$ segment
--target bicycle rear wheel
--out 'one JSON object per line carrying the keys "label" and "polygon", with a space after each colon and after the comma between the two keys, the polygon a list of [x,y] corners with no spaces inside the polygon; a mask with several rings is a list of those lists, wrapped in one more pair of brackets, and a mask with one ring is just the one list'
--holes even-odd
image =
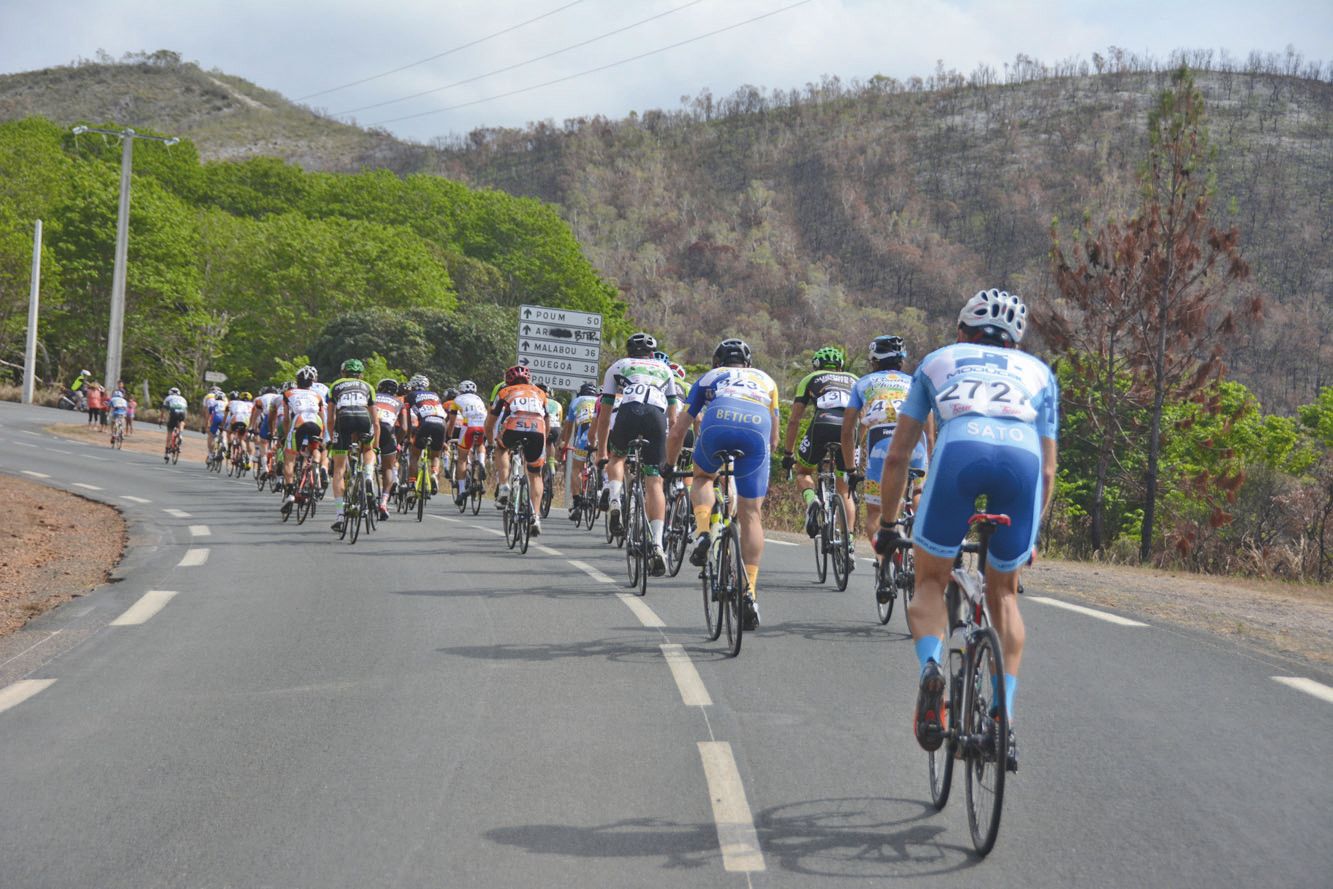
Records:
{"label": "bicycle rear wheel", "polygon": [[428,474],[423,465],[418,471],[418,475],[415,483],[414,492],[416,504],[416,517],[418,522],[423,521],[425,512],[426,503],[429,497],[429,479]]}
{"label": "bicycle rear wheel", "polygon": [[706,631],[709,641],[717,640],[722,632],[724,607],[721,601],[718,580],[711,556],[701,571],[702,590]]}
{"label": "bicycle rear wheel", "polygon": [[895,606],[897,595],[898,562],[902,556],[896,552],[882,557],[877,564],[875,575],[876,579],[876,587],[875,591],[877,614],[880,624],[885,625],[889,622]]}
{"label": "bicycle rear wheel", "polygon": [[553,495],[555,483],[555,474],[548,464],[544,470],[543,475],[544,486],[540,506],[540,515],[542,519],[548,519],[553,500]]}
{"label": "bicycle rear wheel", "polygon": [[686,559],[689,542],[689,525],[692,515],[688,495],[683,489],[674,494],[668,506],[665,527],[665,545],[668,573],[672,577],[677,576]]}
{"label": "bicycle rear wheel", "polygon": [[724,610],[724,627],[726,631],[729,652],[732,657],[738,656],[742,645],[744,613],[745,575],[740,549],[738,533],[733,523],[727,527],[720,545],[719,574],[719,594]]}
{"label": "bicycle rear wheel", "polygon": [[832,517],[830,533],[831,560],[836,589],[841,592],[846,590],[851,568],[851,543],[845,506],[843,498],[834,491],[832,502]]}
{"label": "bicycle rear wheel", "polygon": [[962,728],[965,739],[966,795],[969,824],[976,852],[983,857],[991,851],[996,840],[1000,823],[1008,756],[1008,721],[1004,698],[1003,661],[997,634],[991,627],[985,627],[976,634],[968,655]]}
{"label": "bicycle rear wheel", "polygon": [[641,556],[642,550],[641,545],[642,541],[639,530],[639,516],[642,508],[637,497],[632,494],[628,499],[628,507],[622,518],[626,529],[624,551],[630,588],[638,588],[645,567]]}
{"label": "bicycle rear wheel", "polygon": [[521,499],[518,502],[516,519],[518,542],[520,553],[524,554],[528,551],[533,517],[529,485],[526,473],[522,475],[520,483],[515,487]]}
{"label": "bicycle rear wheel", "polygon": [[960,688],[954,664],[950,662],[941,709],[945,732],[945,741],[938,750],[928,752],[928,771],[932,802],[937,810],[942,810],[949,799],[954,766],[958,756],[958,731],[955,725]]}
{"label": "bicycle rear wheel", "polygon": [[471,477],[469,483],[469,494],[471,502],[471,512],[474,517],[479,514],[484,487],[484,482],[480,470],[480,464],[473,464]]}
{"label": "bicycle rear wheel", "polygon": [[313,487],[311,483],[312,470],[308,468],[301,481],[296,494],[297,499],[296,508],[298,525],[302,523],[315,512],[315,501]]}
{"label": "bicycle rear wheel", "polygon": [[[812,541],[814,549],[817,579],[819,583],[823,583],[827,580],[830,536],[829,522],[825,520],[821,525],[820,529]],[[824,500],[818,498],[815,502],[820,505],[821,516],[827,514],[823,507]]]}

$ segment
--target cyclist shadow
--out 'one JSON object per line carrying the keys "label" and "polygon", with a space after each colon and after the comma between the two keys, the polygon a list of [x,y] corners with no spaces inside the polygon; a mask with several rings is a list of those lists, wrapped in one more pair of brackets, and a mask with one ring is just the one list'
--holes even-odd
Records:
{"label": "cyclist shadow", "polygon": [[627,637],[623,639],[595,639],[556,643],[499,643],[488,645],[444,647],[435,650],[440,653],[482,660],[503,660],[525,662],[549,662],[575,658],[599,658],[613,662],[648,664],[662,662],[663,656],[659,649],[645,647],[640,636]]}
{"label": "cyclist shadow", "polygon": [[806,621],[790,620],[775,624],[765,624],[753,633],[761,638],[768,636],[798,635],[813,641],[878,642],[877,643],[911,641],[910,633],[888,630],[877,623],[868,621],[855,623],[832,621]]}
{"label": "cyclist shadow", "polygon": [[[472,597],[494,599],[517,597],[540,597],[550,599],[599,599],[608,597],[605,590],[585,588],[526,588],[497,590],[492,587],[479,587],[475,586],[392,591],[392,595],[449,598],[463,598]],[[531,575],[518,569],[480,570],[469,567],[467,573],[469,577],[476,575],[507,576],[528,579]]]}
{"label": "cyclist shadow", "polygon": [[712,823],[691,824],[647,817],[626,819],[595,826],[574,826],[563,824],[538,824],[496,828],[486,832],[485,837],[495,843],[520,848],[531,854],[601,858],[628,858],[661,859],[660,867],[667,869],[696,868],[719,865],[720,854],[716,829]]}

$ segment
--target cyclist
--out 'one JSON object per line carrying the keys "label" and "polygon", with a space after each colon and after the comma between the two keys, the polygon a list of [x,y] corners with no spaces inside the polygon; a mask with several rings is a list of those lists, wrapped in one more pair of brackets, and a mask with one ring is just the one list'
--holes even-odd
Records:
{"label": "cyclist", "polygon": [[283,401],[283,428],[287,431],[283,467],[285,494],[281,510],[285,516],[290,513],[295,502],[294,472],[297,452],[304,449],[311,442],[316,442],[316,460],[320,459],[318,452],[322,447],[324,436],[323,426],[325,414],[323,398],[311,388],[316,381],[313,368],[308,366],[300,369],[296,375],[296,386],[287,392]]}
{"label": "cyclist", "polygon": [[[540,535],[540,505],[543,492],[542,472],[546,441],[545,425],[546,421],[545,396],[531,381],[531,374],[527,367],[517,365],[505,370],[505,383],[491,407],[485,427],[486,439],[495,448],[497,468],[501,480],[497,503],[504,507],[511,492],[508,484],[510,452],[517,451],[527,465],[530,504],[532,517],[530,532],[532,536]],[[497,437],[497,427],[503,424],[502,433]]]}
{"label": "cyclist", "polygon": [[440,454],[444,444],[447,419],[441,398],[430,386],[430,381],[426,376],[418,374],[409,381],[405,404],[406,423],[415,424],[415,432],[411,435],[410,464],[409,478],[415,483],[420,456],[424,448],[430,461],[429,472],[430,494],[438,494],[440,463]]}
{"label": "cyclist", "polygon": [[[459,394],[458,388],[446,387],[442,393],[442,405],[445,411],[446,421],[446,444],[456,440],[456,435],[453,429],[448,425],[448,421],[456,412],[456,400]],[[442,460],[441,471],[446,477],[453,478],[455,470],[450,449],[446,446],[442,452]]]}
{"label": "cyclist", "polygon": [[[713,480],[722,466],[715,456],[721,450],[743,451],[734,466],[742,555],[750,591],[745,620],[747,628],[758,627],[757,580],[764,544],[761,507],[768,488],[771,451],[776,450],[779,408],[778,386],[768,374],[752,367],[752,350],[746,342],[732,338],[719,343],[713,355],[713,367],[692,386],[688,414],[701,420],[694,448],[694,468],[691,498],[698,533],[690,557],[691,565],[704,566],[710,544],[708,529],[714,502]],[[667,457],[674,465],[692,423],[674,423],[668,444]]]}
{"label": "cyclist", "polygon": [[243,446],[243,465],[247,470],[250,465],[250,457],[252,445],[247,433],[254,404],[254,400],[250,393],[233,391],[228,402],[225,426],[227,430],[228,452],[232,445],[239,443]]}
{"label": "cyclist", "polygon": [[[938,749],[943,739],[941,704],[945,678],[940,664],[947,619],[943,594],[978,496],[987,495],[987,512],[1008,514],[1011,524],[999,527],[991,538],[986,571],[986,598],[1004,657],[1004,701],[1011,720],[1025,633],[1016,598],[1020,568],[1032,555],[1042,515],[1051,503],[1056,467],[1059,386],[1047,364],[1017,348],[1025,332],[1027,309],[1019,297],[994,288],[976,293],[959,313],[957,342],[928,354],[916,369],[891,442],[882,477],[883,511],[876,547],[885,554],[900,538],[894,525],[907,483],[909,466],[928,415],[933,412],[940,427],[913,533],[917,592],[907,608],[921,670],[914,729],[919,745],[928,750]],[[1011,737],[1009,769],[1016,769],[1018,756]]]}
{"label": "cyclist", "polygon": [[223,391],[215,386],[204,398],[204,410],[207,423],[207,454],[211,455],[216,447],[217,439],[222,432],[224,423],[227,417],[227,400]]}
{"label": "cyclist", "polygon": [[326,489],[329,484],[329,476],[328,471],[330,455],[330,447],[332,423],[332,407],[330,399],[330,388],[319,380],[317,368],[308,364],[304,369],[310,373],[312,381],[310,389],[322,398],[324,407],[323,448],[319,456],[321,475],[321,484]]}
{"label": "cyclist", "polygon": [[164,447],[164,462],[169,461],[170,457],[170,446],[174,431],[178,428],[184,428],[188,403],[177,387],[171,387],[162,404],[162,409],[168,412],[166,443]]}
{"label": "cyclist", "polygon": [[[630,442],[637,437],[645,439],[640,464],[644,479],[645,507],[652,543],[650,574],[661,577],[666,571],[666,561],[662,542],[666,507],[660,468],[664,459],[668,424],[678,412],[679,399],[674,376],[666,362],[654,356],[657,342],[650,334],[638,332],[626,341],[626,356],[613,363],[604,374],[601,399],[604,410],[598,421],[597,441],[599,459],[607,459],[609,522],[613,533],[621,533],[623,522],[620,500]],[[621,401],[613,422],[611,410],[618,394]]]}
{"label": "cyclist", "polygon": [[454,400],[454,413],[449,420],[453,430],[457,432],[459,444],[459,459],[454,469],[454,477],[459,488],[454,502],[460,507],[469,494],[467,468],[473,450],[481,469],[481,479],[485,479],[486,446],[484,429],[488,411],[487,405],[477,393],[476,383],[470,379],[459,382],[458,395]]}
{"label": "cyclist", "polygon": [[114,431],[114,424],[116,419],[120,418],[124,424],[128,422],[129,403],[124,393],[121,389],[117,389],[112,392],[107,405],[109,412],[111,425]]}
{"label": "cyclist", "polygon": [[332,461],[332,485],[335,508],[335,520],[331,529],[340,534],[345,528],[344,505],[345,478],[344,473],[348,451],[353,443],[368,444],[363,450],[362,474],[367,487],[373,483],[374,451],[379,439],[379,424],[372,419],[370,405],[374,394],[363,378],[365,365],[358,359],[350,358],[343,362],[340,369],[344,376],[336,380],[331,388],[331,410],[333,429],[331,453]]}
{"label": "cyclist", "polygon": [[[852,388],[849,404],[842,421],[842,451],[845,465],[856,466],[854,455],[859,448],[865,459],[864,496],[866,507],[866,532],[873,546],[881,510],[880,480],[890,440],[897,425],[898,409],[906,398],[912,378],[901,369],[907,355],[904,342],[901,337],[886,334],[871,341],[869,348],[870,373],[860,378]],[[912,452],[910,469],[924,478],[930,448],[934,446],[934,417],[928,417],[924,434]],[[920,489],[919,479],[912,493],[916,504]]]}
{"label": "cyclist", "polygon": [[[844,371],[845,355],[841,348],[825,347],[816,351],[812,358],[812,371],[798,383],[785,433],[782,466],[786,471],[796,467],[797,485],[806,505],[805,530],[812,539],[819,534],[823,518],[823,506],[817,502],[814,472],[830,444],[840,443],[843,414],[849,402],[851,389],[857,380],[856,376]],[[837,492],[842,497],[849,524],[854,522],[854,508],[845,479],[847,465],[840,448],[836,456]],[[792,456],[792,446],[805,412],[812,404],[814,413],[796,455]],[[848,559],[848,571],[854,567],[854,559]]]}
{"label": "cyclist", "polygon": [[258,442],[258,468],[255,473],[262,480],[268,477],[271,455],[273,450],[274,428],[272,417],[274,407],[279,398],[276,387],[269,385],[261,388],[259,395],[254,400],[250,420],[250,430],[252,438]]}
{"label": "cyclist", "polygon": [[594,383],[583,383],[569,407],[569,423],[564,426],[559,442],[560,450],[569,454],[566,481],[567,489],[573,492],[569,519],[577,523],[580,519],[582,508],[593,508],[593,504],[582,504],[575,480],[581,477],[583,467],[590,455],[589,436],[595,415],[600,390]]}
{"label": "cyclist", "polygon": [[377,505],[380,519],[388,519],[388,499],[398,483],[398,461],[399,443],[394,430],[399,426],[404,401],[397,395],[400,382],[393,378],[384,378],[377,382],[375,400],[374,413],[378,428],[378,451],[380,459],[381,483],[381,496]]}

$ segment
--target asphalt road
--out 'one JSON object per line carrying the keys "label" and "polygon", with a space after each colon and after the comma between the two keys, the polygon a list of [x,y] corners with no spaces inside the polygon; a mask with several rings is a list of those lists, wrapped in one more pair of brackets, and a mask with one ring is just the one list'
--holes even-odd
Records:
{"label": "asphalt road", "polygon": [[1061,591],[1030,589],[1024,609],[1029,641],[1016,711],[1022,769],[1010,779],[998,845],[984,862],[973,855],[960,787],[943,813],[930,807],[925,758],[910,736],[917,664],[900,614],[883,628],[875,621],[869,566],[861,565],[845,594],[815,584],[807,546],[769,545],[760,584],[764,624],[734,661],[703,638],[699,592],[687,566],[679,579],[652,582],[645,600],[622,595],[622,556],[554,514],[528,556],[505,551],[494,507],[463,518],[441,497],[423,524],[397,517],[352,547],[330,533],[328,509],[303,526],[279,522],[277,497],[203,468],[54,439],[41,430],[70,414],[0,404],[0,469],[118,505],[131,523],[131,549],[114,582],[49,614],[0,643],[0,887],[550,887],[773,886],[1329,886],[1333,881],[1333,696],[1333,679],[1304,665],[1159,625],[1127,625],[1031,599]]}

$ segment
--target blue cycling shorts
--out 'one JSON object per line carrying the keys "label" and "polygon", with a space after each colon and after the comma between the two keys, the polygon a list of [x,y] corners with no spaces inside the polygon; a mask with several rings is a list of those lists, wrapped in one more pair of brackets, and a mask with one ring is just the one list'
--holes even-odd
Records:
{"label": "blue cycling shorts", "polygon": [[262,440],[267,440],[271,438],[270,434],[269,421],[267,415],[265,415],[260,419],[259,430],[259,435]]}
{"label": "blue cycling shorts", "polygon": [[211,435],[217,435],[222,428],[226,416],[221,416],[212,415],[210,419],[209,431]]}
{"label": "blue cycling shorts", "polygon": [[589,435],[591,428],[591,424],[583,424],[575,427],[572,439],[572,448],[577,459],[583,460],[587,458],[589,450]]}
{"label": "blue cycling shorts", "polygon": [[[894,426],[885,425],[870,428],[865,443],[867,451],[867,463],[863,495],[866,503],[873,506],[881,505],[880,486],[884,465],[895,428]],[[924,438],[919,438],[911,456],[909,468],[925,474],[927,469],[928,461]]]}
{"label": "blue cycling shorts", "polygon": [[722,464],[715,456],[720,450],[742,450],[745,455],[737,460],[734,468],[737,493],[748,500],[766,496],[770,472],[771,413],[760,405],[739,399],[722,398],[711,402],[702,414],[700,432],[694,446],[693,458],[696,468],[710,475],[719,472]]}
{"label": "blue cycling shorts", "polygon": [[974,513],[977,496],[987,495],[986,513],[1004,513],[1011,518],[1010,526],[997,528],[990,541],[988,565],[1001,573],[1010,573],[1028,561],[1038,535],[1041,505],[1041,455],[1039,438],[1034,427],[1016,420],[959,418],[946,423],[937,442],[914,527],[914,543],[933,555],[950,558],[956,555],[968,530],[968,520]]}

